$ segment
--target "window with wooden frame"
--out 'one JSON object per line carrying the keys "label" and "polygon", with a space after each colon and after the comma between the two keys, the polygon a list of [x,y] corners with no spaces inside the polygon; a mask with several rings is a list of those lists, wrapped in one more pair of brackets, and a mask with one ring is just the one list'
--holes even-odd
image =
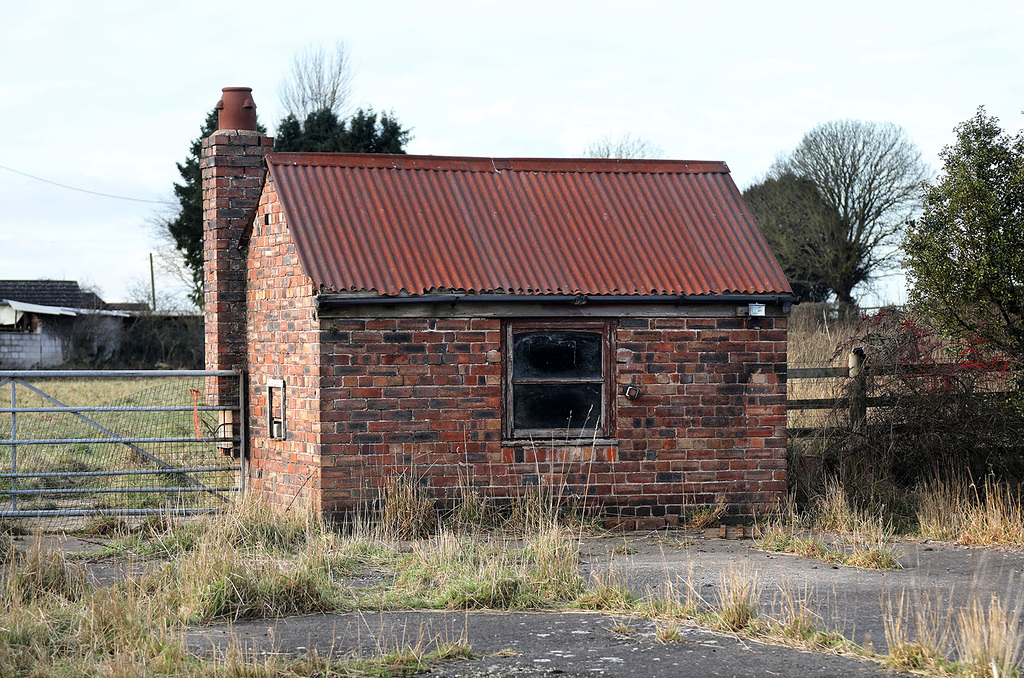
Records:
{"label": "window with wooden frame", "polygon": [[549,438],[553,435],[569,437],[578,436],[608,438],[613,430],[613,393],[611,361],[613,355],[611,321],[581,321],[569,322],[559,321],[509,321],[505,328],[505,393],[504,424],[506,437],[512,439]]}

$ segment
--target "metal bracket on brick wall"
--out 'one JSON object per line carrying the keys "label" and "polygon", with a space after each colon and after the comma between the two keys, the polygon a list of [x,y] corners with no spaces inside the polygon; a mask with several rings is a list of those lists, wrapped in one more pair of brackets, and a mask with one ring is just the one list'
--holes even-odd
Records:
{"label": "metal bracket on brick wall", "polygon": [[[287,398],[285,381],[282,379],[268,379],[266,387],[267,399],[267,426],[268,438],[282,440],[287,439],[286,408]],[[275,406],[274,389],[280,390],[280,417],[274,417]]]}

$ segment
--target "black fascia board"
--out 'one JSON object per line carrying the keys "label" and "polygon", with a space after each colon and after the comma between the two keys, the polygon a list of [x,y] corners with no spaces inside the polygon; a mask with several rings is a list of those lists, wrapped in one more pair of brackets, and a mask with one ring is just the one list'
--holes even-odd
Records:
{"label": "black fascia board", "polygon": [[760,303],[774,305],[798,304],[801,298],[791,294],[728,294],[706,295],[665,295],[551,294],[437,294],[398,296],[374,296],[321,293],[316,299],[317,309],[350,306],[426,304],[449,305],[483,303],[586,305],[590,303],[635,305],[640,304],[666,304],[681,305],[685,304]]}

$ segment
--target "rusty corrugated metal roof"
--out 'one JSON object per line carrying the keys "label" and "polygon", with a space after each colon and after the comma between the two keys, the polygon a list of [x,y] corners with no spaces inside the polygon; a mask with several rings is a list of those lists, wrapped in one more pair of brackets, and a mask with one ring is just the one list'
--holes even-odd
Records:
{"label": "rusty corrugated metal roof", "polygon": [[304,270],[320,288],[335,292],[373,292],[390,295],[451,291],[532,294],[669,294],[790,293],[790,287],[723,163],[656,160],[559,159],[505,159],[366,154],[270,154],[266,159]]}

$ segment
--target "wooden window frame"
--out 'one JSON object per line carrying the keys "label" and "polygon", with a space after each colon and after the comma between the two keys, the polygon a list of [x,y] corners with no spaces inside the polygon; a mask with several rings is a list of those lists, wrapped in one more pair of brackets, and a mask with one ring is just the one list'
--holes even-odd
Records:
{"label": "wooden window frame", "polygon": [[[606,319],[593,320],[579,319],[567,320],[563,319],[541,320],[505,320],[502,337],[503,375],[502,385],[503,419],[503,437],[512,442],[551,440],[555,435],[560,440],[591,439],[607,440],[613,438],[616,427],[615,412],[614,358],[615,354],[614,337],[615,320]],[[593,332],[601,335],[601,426],[595,431],[594,427],[583,428],[517,429],[514,425],[514,336],[521,333],[539,332]],[[550,382],[583,383],[587,380],[567,378],[552,378]],[[531,380],[524,383],[544,383]]]}

